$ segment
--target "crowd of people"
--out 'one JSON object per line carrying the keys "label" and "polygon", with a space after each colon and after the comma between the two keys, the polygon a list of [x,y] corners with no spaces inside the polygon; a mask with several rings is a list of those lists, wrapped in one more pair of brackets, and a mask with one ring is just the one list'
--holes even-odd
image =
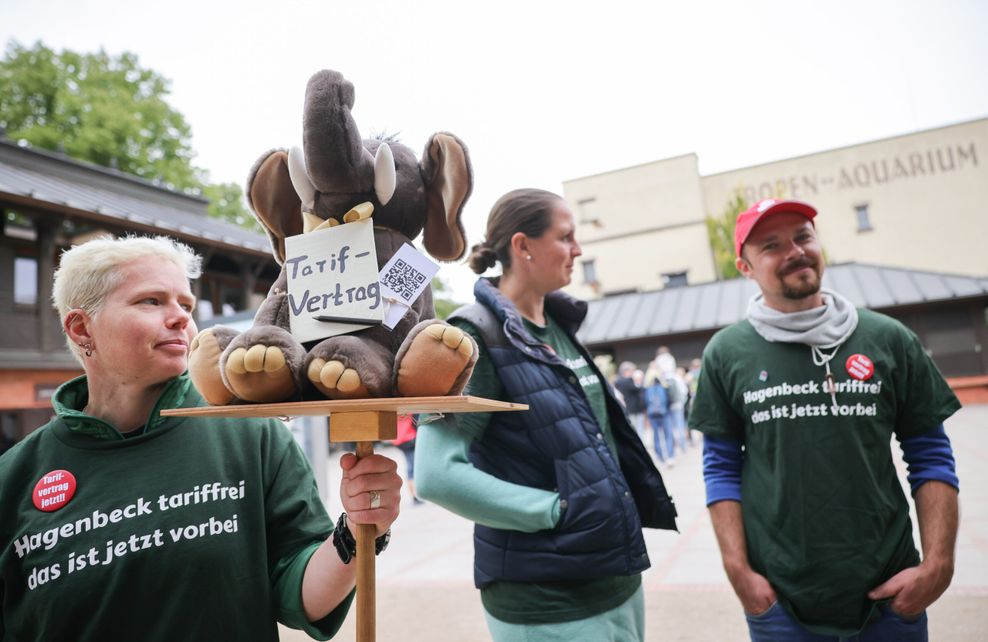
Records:
{"label": "crowd of people", "polygon": [[[582,251],[572,210],[561,196],[525,188],[503,195],[490,211],[484,241],[474,247],[468,263],[478,275],[499,266],[500,276],[478,278],[474,302],[454,312],[448,321],[474,338],[480,352],[467,394],[526,404],[530,410],[404,419],[396,444],[406,454],[409,492],[474,521],[474,578],[494,641],[642,641],[647,630],[641,574],[650,564],[643,528],[675,529],[677,512],[660,471],[693,446],[702,447],[706,500],[727,574],[754,642],[918,642],[928,640],[926,610],[951,583],[958,518],[958,479],[944,423],[960,404],[915,335],[896,320],[854,306],[840,294],[821,287],[824,263],[815,227],[816,208],[798,201],[761,200],[738,216],[735,232],[736,266],[759,287],[743,320],[717,333],[687,368],[663,345],[647,363],[622,362],[612,386],[576,337],[588,306],[562,292]],[[345,512],[333,523],[320,500],[309,464],[285,427],[275,420],[161,417],[160,410],[205,405],[186,373],[195,302],[188,280],[198,277],[199,257],[169,239],[92,239],[62,254],[53,293],[69,347],[86,374],[61,386],[51,401],[57,417],[0,457],[0,640],[277,639],[276,621],[325,640],[337,631],[353,598],[355,549],[349,524],[373,525],[380,554],[399,511],[402,482],[395,462],[381,455],[342,457],[340,495]],[[915,546],[909,508],[890,455],[893,436],[902,449],[916,506],[922,555]]]}
{"label": "crowd of people", "polygon": [[644,370],[631,361],[625,361],[620,364],[613,385],[642,441],[647,443],[651,441],[653,452],[660,463],[670,468],[675,465],[677,452],[681,455],[699,444],[686,423],[697,386],[700,369],[700,359],[693,359],[688,370],[678,364],[667,346],[659,346],[654,359],[649,362]]}

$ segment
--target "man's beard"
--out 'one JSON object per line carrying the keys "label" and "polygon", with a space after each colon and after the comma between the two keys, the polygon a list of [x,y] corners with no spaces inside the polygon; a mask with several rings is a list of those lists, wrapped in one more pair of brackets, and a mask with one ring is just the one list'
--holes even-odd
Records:
{"label": "man's beard", "polygon": [[[781,291],[784,298],[792,300],[800,300],[817,294],[821,286],[821,279],[816,261],[806,256],[790,263],[781,270],[778,275],[782,286]],[[785,276],[806,267],[812,269],[812,277],[808,278],[801,277],[795,286],[786,281]]]}

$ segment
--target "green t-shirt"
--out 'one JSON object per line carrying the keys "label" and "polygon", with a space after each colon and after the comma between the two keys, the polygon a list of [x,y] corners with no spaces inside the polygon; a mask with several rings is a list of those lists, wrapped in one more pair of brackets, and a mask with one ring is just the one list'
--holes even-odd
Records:
{"label": "green t-shirt", "polygon": [[[325,640],[342,625],[349,599],[320,622],[308,624],[301,609],[301,579],[310,556],[334,529],[320,499],[309,464],[286,427],[276,420],[161,417],[157,409],[205,405],[185,375],[169,383],[141,434],[125,439],[113,426],[80,413],[86,402],[85,378],[76,379],[60,388],[53,401],[59,416],[0,457],[0,638],[15,640],[235,640],[265,642],[278,639],[276,619]],[[35,506],[36,483],[53,478],[56,484],[38,495],[44,511]]]}
{"label": "green t-shirt", "polygon": [[[767,577],[788,609],[811,630],[825,635],[850,635],[862,628],[875,609],[866,593],[904,568],[918,564],[919,558],[913,542],[908,505],[893,465],[890,443],[893,433],[905,439],[934,429],[959,408],[959,403],[914,334],[890,317],[860,309],[858,327],[829,363],[836,385],[836,405],[825,387],[825,368],[814,364],[808,345],[767,342],[745,320],[715,334],[706,349],[689,426],[710,436],[741,440],[745,446],[742,474],[742,512],[751,568]],[[868,377],[868,361],[874,372]]]}
{"label": "green t-shirt", "polygon": [[565,332],[550,316],[546,315],[546,326],[541,326],[523,318],[524,326],[534,338],[549,346],[577,378],[598,424],[601,428],[611,452],[617,459],[617,448],[611,428],[606,406],[605,382],[599,377],[590,359],[573,343]]}
{"label": "green t-shirt", "polygon": [[[567,582],[495,582],[481,589],[482,603],[487,611],[496,618],[509,623],[530,624],[570,621],[592,617],[623,604],[640,586],[640,575],[608,577],[593,581]],[[605,383],[600,378],[594,366],[555,321],[547,315],[547,324],[543,327],[524,319],[525,327],[533,337],[549,346],[578,379],[610,449],[616,459],[617,451],[606,409]],[[476,328],[463,320],[453,320],[454,324],[468,332],[476,339],[480,348],[480,354],[466,393],[492,399],[504,399],[504,391]],[[490,419],[490,413],[473,413],[458,416],[459,427],[473,439],[480,439]]]}

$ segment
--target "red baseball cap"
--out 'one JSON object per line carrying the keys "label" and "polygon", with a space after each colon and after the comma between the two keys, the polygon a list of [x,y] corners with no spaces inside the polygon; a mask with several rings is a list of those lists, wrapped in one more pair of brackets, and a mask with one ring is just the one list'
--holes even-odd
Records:
{"label": "red baseball cap", "polygon": [[798,213],[808,219],[811,223],[817,214],[815,208],[805,202],[793,200],[762,199],[737,216],[735,231],[735,242],[736,256],[740,258],[742,247],[755,226],[762,220],[771,215],[786,212]]}

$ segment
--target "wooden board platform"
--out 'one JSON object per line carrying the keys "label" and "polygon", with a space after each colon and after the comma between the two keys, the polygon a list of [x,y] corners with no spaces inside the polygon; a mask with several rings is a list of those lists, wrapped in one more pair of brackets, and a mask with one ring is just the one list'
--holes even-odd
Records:
{"label": "wooden board platform", "polygon": [[336,413],[381,411],[405,414],[517,411],[529,409],[527,405],[493,400],[477,397],[460,395],[454,396],[373,398],[350,400],[326,400],[264,404],[249,404],[173,409],[160,411],[162,416],[243,417],[271,417],[326,416]]}

